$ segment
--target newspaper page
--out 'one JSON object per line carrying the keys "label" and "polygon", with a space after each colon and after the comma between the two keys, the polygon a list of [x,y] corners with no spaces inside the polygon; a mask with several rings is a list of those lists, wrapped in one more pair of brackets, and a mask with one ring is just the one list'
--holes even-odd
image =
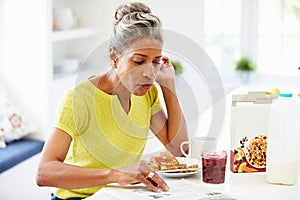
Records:
{"label": "newspaper page", "polygon": [[214,190],[208,187],[201,186],[190,181],[185,179],[182,179],[177,181],[171,182],[169,184],[169,191],[167,192],[159,191],[161,192],[153,192],[148,189],[143,185],[140,184],[136,185],[121,186],[115,185],[109,185],[102,189],[92,196],[85,199],[90,200],[130,200],[134,199],[149,200],[237,200],[233,197],[218,191],[214,191]]}

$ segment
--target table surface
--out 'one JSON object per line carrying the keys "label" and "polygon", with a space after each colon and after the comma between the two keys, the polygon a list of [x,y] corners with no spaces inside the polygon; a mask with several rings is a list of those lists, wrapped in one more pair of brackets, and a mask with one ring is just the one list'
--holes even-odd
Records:
{"label": "table surface", "polygon": [[[207,184],[202,181],[202,172],[184,178],[197,184],[197,188],[194,189],[204,190],[202,188],[207,188],[214,192],[220,192],[239,200],[251,200],[255,199],[272,200],[281,200],[285,199],[292,200],[296,200],[300,199],[300,187],[299,183],[292,186],[270,184],[265,181],[265,172],[255,173],[233,173],[227,170],[224,184]],[[100,190],[96,193],[87,199],[92,200],[97,200],[102,199],[103,195],[102,191]],[[169,183],[180,180],[178,178],[174,178],[164,177],[165,181]],[[124,190],[124,188],[120,188],[120,190]]]}
{"label": "table surface", "polygon": [[[234,197],[240,200],[266,199],[279,200],[285,199],[292,200],[296,200],[300,199],[300,177],[296,184],[291,186],[271,184],[267,183],[265,178],[266,174],[264,172],[254,173],[234,173],[230,171],[229,160],[228,158],[227,163],[225,180],[225,184],[207,184],[202,181],[202,172],[184,178],[197,184],[197,187],[202,188],[211,188],[216,191],[224,193]],[[226,116],[226,122],[224,126],[216,148],[226,150],[229,154],[230,146],[230,131],[229,126],[230,112],[228,112],[231,104],[231,94],[244,93],[248,91],[261,91],[260,87],[241,87],[229,93],[226,98],[227,113]],[[100,190],[96,193],[87,199],[92,200],[100,199],[102,191]],[[164,177],[167,183],[171,183],[173,181],[177,181],[180,179],[176,178]],[[158,143],[153,143],[148,146],[148,149],[158,149],[161,147],[157,147]],[[291,91],[296,91],[295,88],[291,88]]]}

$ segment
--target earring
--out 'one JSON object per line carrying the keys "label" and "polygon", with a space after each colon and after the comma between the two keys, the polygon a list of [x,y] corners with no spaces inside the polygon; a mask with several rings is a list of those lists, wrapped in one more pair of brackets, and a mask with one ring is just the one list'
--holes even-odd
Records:
{"label": "earring", "polygon": [[117,62],[114,58],[114,60],[112,60],[112,66],[115,68],[117,68]]}

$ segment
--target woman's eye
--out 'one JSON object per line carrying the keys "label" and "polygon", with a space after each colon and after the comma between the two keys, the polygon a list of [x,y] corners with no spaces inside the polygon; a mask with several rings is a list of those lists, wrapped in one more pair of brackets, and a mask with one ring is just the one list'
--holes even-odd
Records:
{"label": "woman's eye", "polygon": [[140,65],[144,63],[144,61],[134,61],[134,63]]}

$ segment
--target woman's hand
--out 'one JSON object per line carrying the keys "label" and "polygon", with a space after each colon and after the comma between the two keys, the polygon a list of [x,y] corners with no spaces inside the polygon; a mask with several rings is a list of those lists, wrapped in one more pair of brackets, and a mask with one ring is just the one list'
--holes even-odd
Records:
{"label": "woman's hand", "polygon": [[131,184],[142,183],[146,185],[149,189],[155,192],[158,192],[160,187],[163,191],[168,191],[168,187],[164,180],[156,173],[153,171],[151,169],[148,165],[146,161],[141,161],[139,162],[125,167],[117,170],[117,183],[121,185]]}
{"label": "woman's hand", "polygon": [[174,87],[174,83],[175,73],[174,68],[171,63],[168,57],[164,56],[163,56],[161,60],[161,66],[156,78],[156,81],[159,85],[167,87]]}

